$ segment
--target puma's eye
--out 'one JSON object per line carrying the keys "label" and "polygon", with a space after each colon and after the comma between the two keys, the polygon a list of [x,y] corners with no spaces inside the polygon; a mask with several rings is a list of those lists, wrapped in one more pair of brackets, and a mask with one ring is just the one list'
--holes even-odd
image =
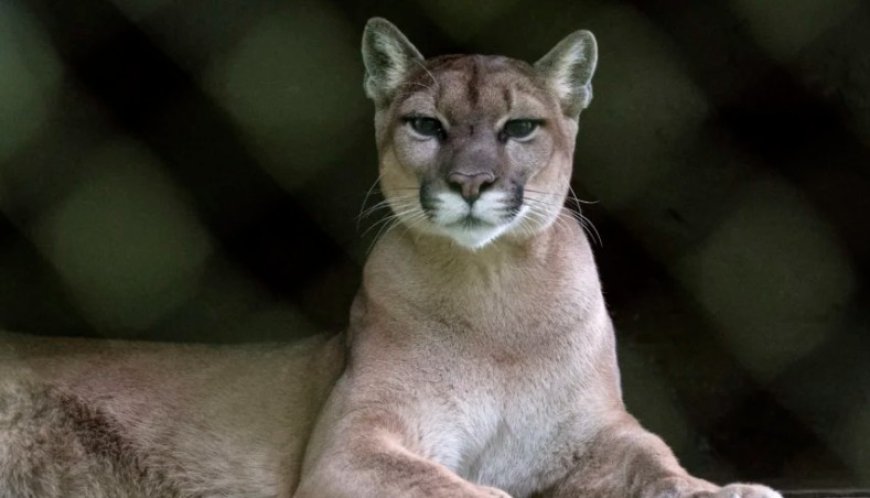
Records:
{"label": "puma's eye", "polygon": [[529,119],[517,119],[508,121],[504,126],[500,135],[503,140],[507,140],[508,138],[517,139],[522,139],[527,137],[540,125],[540,121]]}
{"label": "puma's eye", "polygon": [[431,117],[408,117],[406,120],[415,132],[426,137],[434,137],[443,138],[444,134],[444,130],[439,120]]}

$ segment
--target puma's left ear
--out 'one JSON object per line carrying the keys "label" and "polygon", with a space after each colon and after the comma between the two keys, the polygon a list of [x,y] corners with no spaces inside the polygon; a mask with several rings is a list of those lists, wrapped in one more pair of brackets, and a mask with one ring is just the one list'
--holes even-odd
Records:
{"label": "puma's left ear", "polygon": [[394,25],[385,19],[376,17],[369,20],[365,27],[362,43],[362,54],[366,72],[364,80],[366,95],[380,105],[392,99],[396,91],[413,69],[424,62],[422,55]]}
{"label": "puma's left ear", "polygon": [[558,96],[564,113],[569,116],[576,118],[582,110],[589,106],[592,98],[592,89],[591,80],[595,70],[597,61],[597,41],[591,32],[584,30],[580,30],[569,35],[560,42],[548,53],[535,64],[535,68],[545,77],[549,85]]}

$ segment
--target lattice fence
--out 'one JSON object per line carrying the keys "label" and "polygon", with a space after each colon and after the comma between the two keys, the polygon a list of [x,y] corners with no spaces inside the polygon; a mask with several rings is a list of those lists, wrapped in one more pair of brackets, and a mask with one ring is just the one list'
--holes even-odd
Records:
{"label": "lattice fence", "polygon": [[870,58],[870,4],[856,0],[696,2],[667,6],[650,2],[420,0],[347,5],[337,1],[76,0],[0,1],[0,327],[36,333],[218,342],[280,340],[342,327],[378,217],[356,220],[366,192],[376,177],[370,103],[363,98],[358,44],[363,23],[371,14],[389,17],[426,53],[495,52],[533,61],[569,31],[583,27],[596,32],[601,50],[593,104],[581,120],[574,184],[604,242],[596,251],[608,301],[617,325],[627,403],[645,424],[665,437],[692,471],[713,479],[760,479],[785,488],[870,485]]}

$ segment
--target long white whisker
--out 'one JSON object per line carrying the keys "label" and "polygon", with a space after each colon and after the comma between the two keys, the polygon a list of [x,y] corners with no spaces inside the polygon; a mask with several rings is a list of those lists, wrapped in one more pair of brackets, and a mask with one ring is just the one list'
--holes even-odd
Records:
{"label": "long white whisker", "polygon": [[[581,201],[574,190],[569,183],[569,188],[570,198],[574,201],[576,208],[576,213],[581,224],[593,240],[593,241],[597,240],[599,246],[603,248],[603,241],[599,232],[592,221],[582,214]],[[593,203],[589,201],[585,201],[583,202]]]}
{"label": "long white whisker", "polygon": [[[393,199],[392,209],[392,213],[379,220],[374,223],[363,232],[362,236],[364,236],[377,227],[384,227],[395,221],[400,221],[405,218],[420,216],[426,217],[416,200],[416,195],[412,198],[408,197],[404,199],[400,198],[398,203],[396,198]],[[376,238],[380,238],[380,229]]]}
{"label": "long white whisker", "polygon": [[580,208],[580,204],[598,204],[599,201],[590,201],[584,200],[578,197],[572,186],[569,183],[569,197],[574,200],[577,205],[578,211]]}
{"label": "long white whisker", "polygon": [[[561,211],[562,207],[550,202],[535,198],[531,196],[526,196],[527,205],[535,211],[542,208],[556,208],[560,209],[557,217],[571,216],[574,220],[580,224],[583,229],[589,236],[593,242],[603,248],[603,240],[597,228],[591,220],[580,212],[580,206],[576,197],[571,197],[575,202],[576,210],[568,208],[567,212]],[[551,194],[541,193],[544,195],[549,195]]]}
{"label": "long white whisker", "polygon": [[[378,210],[384,209],[389,207],[393,212],[385,216],[385,218],[390,218],[400,212],[402,212],[408,209],[415,209],[417,206],[417,196],[406,195],[404,196],[397,196],[387,200],[381,201],[364,213],[363,218]],[[384,220],[382,219],[375,221],[375,225],[376,225]],[[362,233],[365,235],[371,228],[371,227]]]}
{"label": "long white whisker", "polygon": [[412,203],[416,200],[417,196],[411,195],[405,195],[403,196],[396,196],[391,199],[386,199],[379,202],[361,214],[360,219],[364,218],[368,216],[378,210],[391,206],[391,204],[400,203]]}
{"label": "long white whisker", "polygon": [[372,193],[382,178],[382,176],[380,173],[367,191],[365,195],[361,206],[360,211],[357,217],[357,231],[359,231],[361,220],[363,218],[366,211],[366,205]]}

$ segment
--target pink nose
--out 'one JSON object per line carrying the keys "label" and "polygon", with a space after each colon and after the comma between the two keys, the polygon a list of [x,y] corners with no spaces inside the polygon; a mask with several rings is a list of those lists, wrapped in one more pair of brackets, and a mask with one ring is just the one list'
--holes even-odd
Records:
{"label": "pink nose", "polygon": [[482,192],[495,183],[496,179],[495,175],[489,172],[469,174],[458,172],[449,174],[447,181],[452,190],[458,193],[470,204],[474,202],[479,197]]}

